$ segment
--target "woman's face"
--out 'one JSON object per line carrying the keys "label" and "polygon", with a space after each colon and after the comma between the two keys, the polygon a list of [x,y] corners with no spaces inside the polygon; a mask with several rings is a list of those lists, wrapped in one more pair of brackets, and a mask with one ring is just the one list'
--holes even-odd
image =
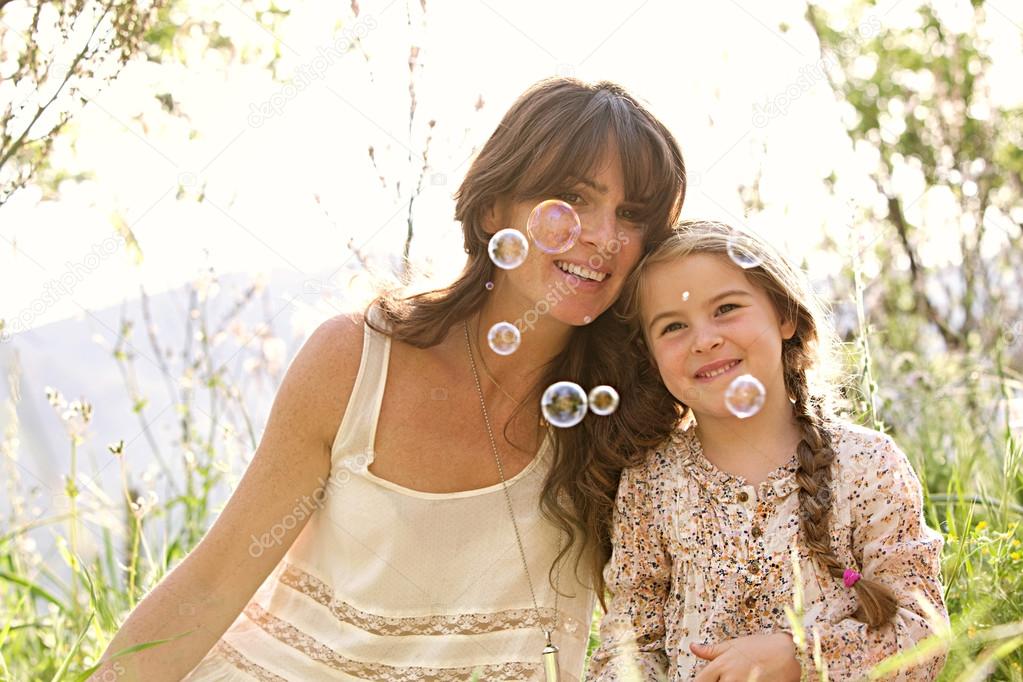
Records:
{"label": "woman's face", "polygon": [[529,328],[547,316],[565,324],[578,325],[589,323],[612,305],[620,294],[623,283],[642,255],[644,226],[635,219],[640,207],[625,201],[625,186],[616,146],[610,143],[603,157],[588,176],[567,180],[563,189],[550,197],[527,201],[499,200],[488,215],[486,227],[491,234],[506,227],[512,227],[526,234],[526,222],[533,208],[542,200],[552,198],[566,202],[575,209],[581,221],[581,234],[573,246],[562,254],[548,254],[531,242],[526,262],[512,270],[495,270],[494,292],[503,298]]}
{"label": "woman's face", "polygon": [[654,265],[643,273],[641,285],[641,318],[647,343],[665,385],[675,397],[693,409],[698,421],[701,414],[717,417],[729,417],[723,395],[734,378],[750,373],[763,383],[767,391],[767,400],[786,399],[781,356],[783,340],[793,337],[794,324],[780,319],[768,293],[748,280],[743,271],[724,255],[698,253]]}

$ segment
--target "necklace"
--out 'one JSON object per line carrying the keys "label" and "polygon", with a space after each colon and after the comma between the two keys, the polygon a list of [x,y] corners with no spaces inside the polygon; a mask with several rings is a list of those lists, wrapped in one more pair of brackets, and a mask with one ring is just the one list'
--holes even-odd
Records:
{"label": "necklace", "polygon": [[[519,401],[517,400],[502,387],[490,371],[483,357],[481,355],[480,365],[484,373],[487,377],[513,404],[518,405]],[[470,360],[472,360],[472,356],[470,353]],[[477,334],[479,330],[477,326]]]}
{"label": "necklace", "polygon": [[555,587],[554,619],[550,630],[543,628],[543,620],[538,605],[521,537],[515,516],[501,460],[499,455],[479,379],[469,334],[468,321],[463,322],[467,350],[478,396],[493,455],[498,469],[504,495],[515,534],[519,552],[537,619],[545,636],[546,643],[541,656],[547,682],[558,682],[558,666],[557,657],[558,649],[552,642],[552,630],[556,627],[559,592]]}
{"label": "necklace", "polygon": [[[521,402],[515,398],[504,389],[489,370],[485,361],[481,355],[481,360],[480,364],[484,373],[490,380],[511,402],[517,406],[521,404]],[[541,414],[538,419],[538,425],[542,428],[547,428],[549,425]],[[473,358],[470,349],[470,359],[472,362]],[[477,326],[477,334],[479,331],[479,327]]]}

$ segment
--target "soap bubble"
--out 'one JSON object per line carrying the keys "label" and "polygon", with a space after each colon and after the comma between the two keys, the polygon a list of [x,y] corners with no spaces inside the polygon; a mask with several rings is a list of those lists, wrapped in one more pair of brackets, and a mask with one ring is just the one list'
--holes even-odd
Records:
{"label": "soap bubble", "polygon": [[762,383],[751,374],[744,374],[735,378],[730,384],[725,393],[725,403],[730,412],[739,418],[744,419],[754,415],[759,412],[765,401],[766,392]]}
{"label": "soap bubble", "polygon": [[493,290],[495,284],[491,281],[487,281],[485,284],[485,288],[488,290]]}
{"label": "soap bubble", "polygon": [[728,237],[727,251],[730,257],[735,264],[744,269],[752,268],[761,264],[761,258],[757,255],[758,251],[755,240],[747,235],[739,234],[734,234]]}
{"label": "soap bubble", "polygon": [[682,294],[682,300],[687,302],[690,296],[690,292],[685,290]]}
{"label": "soap bubble", "polygon": [[604,416],[611,414],[617,409],[619,402],[619,394],[613,387],[606,385],[600,385],[592,389],[588,396],[589,407],[590,411],[597,415]]}
{"label": "soap bubble", "polygon": [[527,221],[527,233],[534,243],[543,251],[549,254],[559,254],[568,251],[575,243],[581,232],[581,222],[575,210],[568,203],[555,199],[540,202],[532,211]]}
{"label": "soap bubble", "polygon": [[528,254],[529,246],[527,239],[521,232],[513,228],[505,228],[494,234],[489,243],[488,249],[490,257],[494,264],[503,269],[509,270],[520,266],[525,260]]}
{"label": "soap bubble", "polygon": [[501,355],[509,355],[515,352],[519,346],[521,339],[521,335],[516,325],[503,321],[493,325],[488,332],[488,344],[493,351]]}
{"label": "soap bubble", "polygon": [[563,428],[571,427],[581,422],[587,412],[587,395],[577,383],[562,381],[553,384],[546,389],[541,399],[541,407],[542,413],[549,423],[556,427]]}

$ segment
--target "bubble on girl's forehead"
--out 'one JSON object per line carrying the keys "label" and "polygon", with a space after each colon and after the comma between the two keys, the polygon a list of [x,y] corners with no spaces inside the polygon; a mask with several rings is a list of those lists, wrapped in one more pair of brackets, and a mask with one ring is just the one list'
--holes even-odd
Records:
{"label": "bubble on girl's forehead", "polygon": [[762,383],[756,378],[749,374],[744,374],[735,378],[730,384],[726,390],[724,398],[726,406],[731,413],[741,419],[751,417],[759,412],[765,401],[766,391]]}
{"label": "bubble on girl's forehead", "polygon": [[507,270],[519,267],[525,260],[528,254],[529,244],[526,238],[520,231],[513,228],[505,228],[494,234],[489,243],[488,250],[492,262],[499,267]]}
{"label": "bubble on girl's forehead", "polygon": [[485,288],[488,290],[493,290],[495,284],[491,281],[487,281],[485,284]]}
{"label": "bubble on girl's forehead", "polygon": [[581,222],[575,210],[568,203],[558,200],[552,199],[541,202],[534,207],[527,220],[526,231],[530,238],[537,247],[548,254],[561,254],[572,248],[581,233]]}
{"label": "bubble on girl's forehead", "polygon": [[493,351],[501,355],[509,355],[515,352],[519,346],[521,341],[521,334],[516,326],[506,321],[502,321],[493,325],[488,332],[488,344]]}
{"label": "bubble on girl's forehead", "polygon": [[682,300],[684,301],[688,301],[690,296],[690,292],[685,290],[682,294]]}
{"label": "bubble on girl's forehead", "polygon": [[590,316],[584,316],[583,320],[585,324],[588,324],[592,322],[592,317]]}
{"label": "bubble on girl's forehead", "polygon": [[734,234],[728,237],[727,251],[729,256],[734,263],[744,269],[754,268],[762,263],[753,239],[746,235],[738,234]]}
{"label": "bubble on girl's forehead", "polygon": [[590,411],[597,415],[604,416],[611,414],[617,409],[619,402],[619,394],[613,387],[606,385],[600,385],[592,389],[588,396],[589,407]]}
{"label": "bubble on girl's forehead", "polygon": [[585,392],[578,384],[567,381],[560,381],[549,386],[544,392],[541,399],[541,410],[543,415],[550,424],[556,427],[563,428],[571,427],[581,422],[587,411],[587,396]]}

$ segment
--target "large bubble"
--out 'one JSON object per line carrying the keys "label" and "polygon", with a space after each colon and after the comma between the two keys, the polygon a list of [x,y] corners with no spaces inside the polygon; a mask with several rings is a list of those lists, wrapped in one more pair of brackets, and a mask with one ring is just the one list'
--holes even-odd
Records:
{"label": "large bubble", "polygon": [[508,270],[519,267],[525,260],[528,254],[529,246],[528,241],[520,231],[513,228],[506,228],[495,233],[490,240],[488,247],[488,252],[493,263],[500,268]]}
{"label": "large bubble", "polygon": [[742,419],[752,416],[759,412],[765,401],[766,391],[762,383],[751,374],[744,374],[735,378],[727,388],[724,397],[726,406],[732,414]]}
{"label": "large bubble", "polygon": [[534,244],[543,251],[549,254],[561,254],[572,248],[581,233],[581,222],[575,210],[568,203],[554,199],[550,199],[537,204],[532,211],[527,221],[527,233]]}
{"label": "large bubble", "polygon": [[521,337],[520,331],[515,325],[505,321],[501,321],[493,325],[488,332],[488,344],[493,351],[501,355],[509,355],[515,352],[520,345]]}
{"label": "large bubble", "polygon": [[587,411],[587,396],[584,390],[576,383],[565,381],[553,383],[544,392],[541,399],[541,407],[542,413],[549,423],[556,427],[563,428],[571,427],[581,422]]}

